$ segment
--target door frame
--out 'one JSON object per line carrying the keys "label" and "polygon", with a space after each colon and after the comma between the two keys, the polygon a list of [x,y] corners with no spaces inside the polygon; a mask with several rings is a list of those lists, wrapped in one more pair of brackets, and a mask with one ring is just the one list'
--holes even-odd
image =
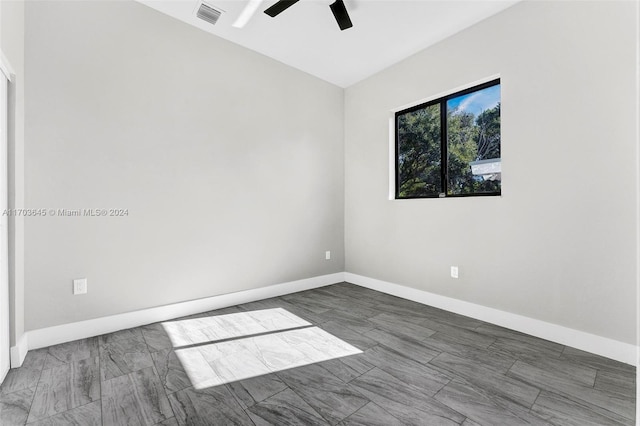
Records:
{"label": "door frame", "polygon": [[[8,216],[3,214],[0,217],[0,383],[3,381],[10,368],[11,362],[10,345],[10,300],[8,264],[9,255],[8,234]],[[0,102],[0,207],[1,213],[8,208],[9,179],[8,172],[8,128],[11,124],[9,120],[9,86],[15,78],[15,74],[12,69],[3,52],[0,49],[0,75],[2,96]]]}

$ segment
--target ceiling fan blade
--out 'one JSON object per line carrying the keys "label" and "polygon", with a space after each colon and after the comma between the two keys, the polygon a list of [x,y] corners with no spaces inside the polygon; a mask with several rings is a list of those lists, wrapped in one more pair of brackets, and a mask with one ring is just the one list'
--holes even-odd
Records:
{"label": "ceiling fan blade", "polygon": [[332,4],[330,6],[331,10],[341,30],[344,30],[352,27],[353,25],[345,6],[343,0],[337,0]]}
{"label": "ceiling fan blade", "polygon": [[270,7],[265,10],[264,13],[272,17],[274,17],[281,13],[300,0],[280,0]]}

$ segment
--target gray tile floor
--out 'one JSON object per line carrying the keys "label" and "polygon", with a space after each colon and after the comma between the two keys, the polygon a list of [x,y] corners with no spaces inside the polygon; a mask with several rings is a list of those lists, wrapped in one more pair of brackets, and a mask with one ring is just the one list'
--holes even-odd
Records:
{"label": "gray tile floor", "polygon": [[24,365],[11,371],[0,388],[0,425],[279,425],[506,425],[633,425],[635,421],[635,368],[568,347],[345,283],[188,317],[195,318],[281,307],[360,349],[362,353],[202,389],[195,389],[161,324],[154,324],[28,352]]}

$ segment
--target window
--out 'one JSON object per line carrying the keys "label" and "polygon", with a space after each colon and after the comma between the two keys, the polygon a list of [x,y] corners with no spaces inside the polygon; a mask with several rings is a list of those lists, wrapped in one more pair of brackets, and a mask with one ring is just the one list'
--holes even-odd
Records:
{"label": "window", "polygon": [[501,195],[500,112],[500,80],[495,80],[395,113],[396,170],[396,199],[465,196]]}

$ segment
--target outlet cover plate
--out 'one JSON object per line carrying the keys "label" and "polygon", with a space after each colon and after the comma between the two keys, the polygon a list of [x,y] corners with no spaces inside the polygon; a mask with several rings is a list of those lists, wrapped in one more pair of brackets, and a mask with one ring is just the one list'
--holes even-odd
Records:
{"label": "outlet cover plate", "polygon": [[459,271],[457,266],[451,266],[451,277],[457,279],[459,276]]}
{"label": "outlet cover plate", "polygon": [[80,279],[74,279],[73,282],[73,294],[75,295],[86,294],[87,292],[87,280],[86,278],[82,278]]}

